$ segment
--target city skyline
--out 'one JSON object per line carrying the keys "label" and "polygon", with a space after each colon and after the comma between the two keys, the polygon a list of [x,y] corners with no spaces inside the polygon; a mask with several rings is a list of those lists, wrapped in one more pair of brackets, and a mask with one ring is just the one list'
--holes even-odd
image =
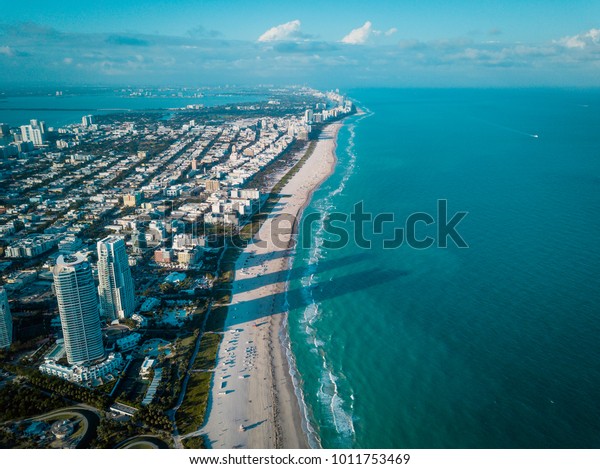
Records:
{"label": "city skyline", "polygon": [[[84,115],[80,109],[68,125],[53,127],[39,116],[23,127],[1,126],[7,143],[3,147],[3,275],[15,320],[14,344],[1,354],[10,380],[30,380],[28,386],[73,401],[73,392],[99,414],[98,436],[105,424],[119,431],[90,442],[92,448],[116,448],[130,440],[134,431],[161,432],[160,444],[173,447],[250,448],[299,448],[427,446],[462,447],[544,446],[550,437],[560,446],[595,446],[592,423],[581,418],[595,408],[587,390],[559,404],[565,414],[549,426],[545,415],[580,373],[568,366],[538,374],[551,350],[542,346],[530,351],[533,360],[530,375],[540,378],[540,387],[565,386],[531,408],[520,405],[540,393],[539,388],[514,384],[503,407],[493,414],[499,432],[490,435],[479,422],[480,392],[464,406],[439,391],[448,383],[467,392],[478,380],[463,384],[460,371],[466,366],[490,371],[490,378],[504,386],[503,360],[518,362],[523,334],[513,324],[526,325],[529,312],[558,321],[574,302],[557,287],[568,268],[555,267],[556,284],[546,288],[546,266],[534,257],[526,267],[540,272],[507,284],[505,298],[486,284],[488,272],[499,263],[501,279],[519,275],[520,246],[505,244],[511,238],[496,219],[469,235],[469,250],[429,249],[407,242],[413,251],[372,246],[364,253],[361,230],[352,229],[356,243],[332,244],[326,220],[359,220],[347,205],[377,207],[377,220],[410,206],[423,207],[439,196],[473,220],[506,196],[506,184],[526,187],[511,207],[532,196],[533,212],[563,206],[564,236],[575,236],[580,212],[572,210],[571,194],[586,213],[594,213],[595,199],[580,199],[580,187],[596,194],[593,180],[577,177],[575,189],[558,191],[554,171],[533,194],[528,187],[555,167],[558,147],[567,160],[590,157],[580,163],[585,176],[596,168],[595,133],[572,153],[572,142],[580,140],[581,129],[594,129],[599,90],[356,90],[356,98],[336,91],[273,87],[263,102],[243,102],[256,91],[235,90],[238,103],[213,106],[189,105],[158,111]],[[404,328],[394,328],[400,312],[419,307],[414,299],[425,302],[419,356],[430,353],[430,331],[453,334],[434,360],[415,359],[412,374],[420,382],[424,363],[437,382],[423,385],[422,415],[405,426],[402,409],[389,404],[362,409],[351,406],[333,408],[346,427],[331,425],[331,404],[339,398],[392,403],[404,376],[372,373],[372,363],[403,361],[404,348],[387,345],[407,342]],[[4,424],[4,446],[17,447],[30,442],[20,423]],[[496,329],[487,325],[502,318],[504,333],[519,346],[504,358],[505,343],[490,340]],[[484,266],[483,240],[492,240],[499,229],[499,260]],[[155,95],[179,90],[123,90],[121,99],[151,100]],[[583,341],[595,341],[595,330],[583,320],[595,318],[591,305],[578,320]],[[27,409],[19,399],[18,414],[5,405],[4,416],[42,418],[42,409]],[[574,279],[585,288],[580,298],[592,298],[596,290],[587,279],[599,277],[584,270]],[[484,303],[493,311],[475,334],[470,327]],[[431,295],[431,283],[442,283],[443,298],[458,290],[457,302]],[[37,446],[64,445],[41,429]],[[530,335],[546,341],[548,329],[532,328],[523,343],[528,347]],[[458,432],[451,430],[469,410],[470,401],[477,407]],[[443,213],[436,221],[450,234],[454,221]],[[133,300],[133,288],[139,301],[131,315],[119,304]],[[474,284],[471,310],[460,292]],[[427,212],[412,212],[409,218],[429,225]],[[340,322],[356,329],[345,337],[336,336]],[[193,100],[204,98],[204,90],[181,90]],[[306,314],[316,313],[330,309],[307,328]],[[475,118],[490,106],[496,107],[496,117]],[[471,345],[455,347],[460,333],[468,335]],[[438,422],[452,422],[432,437],[431,429]],[[512,432],[515,417],[527,423],[520,432]],[[428,313],[445,315],[438,330]],[[427,410],[440,401],[444,404],[437,417]],[[521,294],[523,309],[515,308],[512,293]],[[530,299],[530,281],[540,293],[533,303]],[[377,314],[363,307],[377,297]],[[415,184],[430,184],[433,190],[424,195]],[[370,375],[366,386],[350,374]],[[104,299],[105,317],[99,317],[99,296]],[[136,427],[111,421],[128,417]],[[379,330],[368,331],[368,321],[378,321]],[[552,141],[570,125],[573,133]],[[496,182],[498,191],[490,196],[486,187]],[[570,337],[555,352],[559,353],[573,343]],[[409,385],[404,403],[417,394]],[[291,379],[297,373],[306,378],[299,385]],[[46,404],[50,410],[64,405],[59,401]],[[313,218],[315,212],[326,215],[321,223]],[[419,267],[430,256],[431,267]],[[383,344],[383,354],[370,345]],[[403,317],[413,325],[416,315]],[[300,241],[313,240],[315,249]]]}
{"label": "city skyline", "polygon": [[[4,9],[0,22],[0,216],[0,448],[302,450],[302,464],[408,464],[414,449],[566,449],[599,447],[597,392],[600,383],[597,293],[600,289],[599,205],[600,153],[600,2],[541,0],[490,2],[307,0],[298,5],[274,1],[160,0],[50,3],[35,0]],[[190,456],[190,464],[228,464],[218,457]],[[306,456],[306,450],[337,449],[324,456]],[[412,464],[428,462],[416,452]]]}
{"label": "city skyline", "polygon": [[338,2],[317,5],[310,2],[302,13],[291,7],[270,2],[257,8],[230,1],[227,8],[215,2],[180,2],[167,8],[162,2],[114,4],[111,8],[68,2],[51,7],[42,3],[28,10],[14,9],[5,14],[0,39],[0,65],[14,72],[0,79],[0,84],[56,84],[155,85],[276,84],[305,83],[312,86],[362,87],[369,86],[596,86],[599,61],[597,53],[600,49],[600,6],[583,1],[566,4],[559,2],[504,2],[500,5],[480,5],[465,1],[450,5],[439,2],[411,6],[379,1],[369,9],[356,5],[345,8]]}

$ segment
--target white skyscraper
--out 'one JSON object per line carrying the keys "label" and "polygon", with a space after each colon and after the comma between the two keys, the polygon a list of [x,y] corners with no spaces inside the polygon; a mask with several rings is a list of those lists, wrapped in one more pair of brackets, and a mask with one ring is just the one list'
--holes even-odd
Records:
{"label": "white skyscraper", "polygon": [[93,116],[91,115],[87,115],[82,117],[82,125],[86,127],[93,125]]}
{"label": "white skyscraper", "polygon": [[304,114],[304,119],[305,123],[312,123],[313,119],[313,112],[311,109],[307,109]]}
{"label": "white skyscraper", "polygon": [[98,297],[90,265],[82,254],[78,253],[72,256],[59,256],[53,271],[55,289],[58,303],[67,358],[69,364],[81,364],[103,358],[105,353],[103,344],[98,306]]}
{"label": "white skyscraper", "polygon": [[24,125],[20,127],[21,131],[22,140],[25,142],[33,142],[34,145],[39,146],[44,145],[45,141],[45,124],[43,121],[39,121],[32,119],[29,125]]}
{"label": "white skyscraper", "polygon": [[110,236],[97,242],[99,291],[101,314],[110,320],[130,318],[135,308],[134,287],[124,241],[120,237]]}
{"label": "white skyscraper", "polygon": [[4,288],[0,286],[0,349],[10,347],[12,340],[12,319],[9,307],[8,299],[7,294]]}

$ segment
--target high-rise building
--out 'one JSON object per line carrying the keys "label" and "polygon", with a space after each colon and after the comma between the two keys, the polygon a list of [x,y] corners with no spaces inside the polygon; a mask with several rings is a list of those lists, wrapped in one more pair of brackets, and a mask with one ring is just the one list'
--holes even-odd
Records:
{"label": "high-rise building", "polygon": [[93,116],[91,115],[87,115],[82,117],[82,125],[86,127],[93,125]]}
{"label": "high-rise building", "polygon": [[0,349],[10,347],[12,340],[12,319],[9,306],[7,294],[5,289],[0,286]]}
{"label": "high-rise building", "polygon": [[35,128],[38,128],[41,132],[43,135],[46,131],[45,122],[43,121],[39,121],[36,119],[31,119],[30,121],[30,125]]}
{"label": "high-rise building", "polygon": [[307,109],[304,114],[304,119],[305,123],[312,123],[313,121],[313,112],[311,109]]}
{"label": "high-rise building", "polygon": [[206,183],[206,191],[209,192],[214,192],[219,190],[220,189],[220,185],[219,181],[215,180],[207,180]]}
{"label": "high-rise building", "polygon": [[109,236],[97,242],[99,286],[98,290],[100,298],[100,309],[103,316],[110,320],[130,318],[135,308],[134,287],[125,246],[123,239],[115,236]]}
{"label": "high-rise building", "polygon": [[0,124],[0,137],[8,137],[10,134],[10,128],[9,124],[1,123]]}
{"label": "high-rise building", "polygon": [[27,142],[33,142],[34,145],[39,146],[44,145],[45,141],[45,123],[42,121],[38,121],[35,119],[31,119],[29,125],[24,125],[20,127],[21,131],[22,141]]}
{"label": "high-rise building", "polygon": [[103,344],[98,306],[98,298],[90,264],[81,253],[70,256],[59,256],[53,269],[54,284],[58,303],[67,358],[69,364],[78,365],[103,358],[105,353]]}

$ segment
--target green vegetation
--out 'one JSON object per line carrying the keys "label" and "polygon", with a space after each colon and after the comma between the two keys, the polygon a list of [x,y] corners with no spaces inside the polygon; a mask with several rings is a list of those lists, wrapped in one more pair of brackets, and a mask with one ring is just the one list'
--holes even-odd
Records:
{"label": "green vegetation", "polygon": [[228,309],[226,305],[214,305],[212,309],[206,323],[206,331],[221,332],[223,331]]}
{"label": "green vegetation", "polygon": [[197,430],[203,424],[206,411],[212,375],[212,372],[196,372],[190,374],[185,398],[176,415],[177,426],[181,434],[189,433]]}
{"label": "green vegetation", "polygon": [[17,437],[14,432],[9,429],[5,427],[0,427],[0,449],[34,449],[38,446],[36,442],[31,438]]}
{"label": "green vegetation", "polygon": [[177,352],[177,357],[187,357],[191,356],[194,348],[195,342],[199,334],[200,330],[195,330],[193,334],[187,336],[182,339],[177,339],[175,343],[175,347]]}
{"label": "green vegetation", "polygon": [[[54,344],[54,342],[46,338],[44,343],[38,347],[36,351],[28,356],[22,359],[22,362],[27,363],[34,363],[41,359],[42,356],[49,351],[49,350]],[[36,340],[30,341],[31,345],[35,344]]]}
{"label": "green vegetation", "polygon": [[111,401],[108,396],[97,391],[79,386],[75,384],[56,377],[45,375],[36,370],[31,370],[28,375],[30,383],[38,387],[49,391],[69,400],[86,403],[94,407],[101,409],[108,407]]}
{"label": "green vegetation", "polygon": [[134,415],[134,422],[159,430],[171,432],[173,428],[172,423],[160,405],[152,404],[143,408]]}
{"label": "green vegetation", "polygon": [[220,289],[214,292],[214,298],[215,304],[220,305],[226,305],[230,303],[231,299],[231,293],[232,289],[230,285],[229,288],[225,289]]}
{"label": "green vegetation", "polygon": [[[177,425],[182,434],[188,433],[196,430],[203,424],[210,390],[212,372],[206,371],[191,372],[188,383],[185,398],[176,415]],[[202,337],[200,344],[199,351],[194,361],[193,368],[199,370],[207,370],[211,369],[215,366],[218,349],[219,344],[221,340],[221,335],[213,332],[206,332]]]}
{"label": "green vegetation", "polygon": [[[271,212],[277,205],[281,198],[280,194],[282,189],[289,181],[300,169],[311,156],[316,148],[316,141],[311,141],[306,149],[305,153],[298,161],[281,179],[273,188],[258,212],[254,214],[250,222],[241,228],[237,236],[233,237],[233,246],[228,246],[223,258],[224,261],[231,262],[235,262],[241,252],[241,248],[245,247],[250,239],[257,233],[261,225],[268,217]],[[227,275],[226,271],[222,274]]]}
{"label": "green vegetation", "polygon": [[205,370],[214,368],[219,345],[221,340],[221,335],[212,332],[208,332],[203,335],[201,341],[199,351],[195,359],[193,366],[194,369],[200,369]]}
{"label": "green vegetation", "polygon": [[28,417],[44,413],[55,409],[65,405],[64,401],[54,394],[48,395],[37,389],[29,387],[7,383],[2,389],[0,396],[0,421],[4,421],[9,420]]}
{"label": "green vegetation", "polygon": [[287,172],[282,178],[273,188],[270,195],[275,195],[280,193],[283,188],[289,181],[301,168],[304,164],[312,155],[316,147],[317,141],[313,139],[310,143],[305,153],[295,166]]}
{"label": "green vegetation", "polygon": [[220,286],[223,284],[231,283],[234,278],[234,270],[235,266],[230,263],[229,262],[227,266],[223,261],[222,264],[222,271],[217,280],[216,285]]}
{"label": "green vegetation", "polygon": [[[262,206],[260,211],[254,214],[250,222],[244,226],[233,240],[233,246],[227,246],[220,263],[218,277],[213,290],[213,306],[205,325],[205,332],[202,337],[198,353],[192,368],[199,370],[208,370],[214,368],[221,336],[215,333],[223,330],[227,313],[227,306],[231,299],[232,288],[235,277],[235,263],[241,252],[241,248],[256,234],[261,225],[265,221],[280,199],[279,193],[286,184],[299,170],[312,154],[316,146],[316,142],[312,141],[308,146],[304,155],[285,175],[275,186]],[[191,373],[187,387],[185,398],[176,415],[176,421],[179,431],[183,434],[195,431],[203,424],[210,390],[212,372],[199,371]],[[183,440],[186,446],[195,444],[204,445],[203,441],[193,441]]]}
{"label": "green vegetation", "polygon": [[207,445],[205,440],[203,436],[199,436],[197,437],[192,437],[182,440],[183,446],[187,449],[206,449]]}
{"label": "green vegetation", "polygon": [[149,383],[138,376],[143,362],[143,358],[139,357],[133,360],[129,365],[116,390],[114,395],[118,401],[136,408],[140,407],[142,401]]}
{"label": "green vegetation", "polygon": [[72,401],[86,403],[96,408],[101,409],[108,407],[112,401],[108,396],[97,390],[89,389],[53,376],[42,374],[39,370],[22,366],[17,366],[4,363],[3,367],[8,371],[26,378],[32,386],[55,396],[61,397]]}
{"label": "green vegetation", "polygon": [[137,426],[131,421],[124,423],[110,419],[102,418],[97,428],[97,433],[95,438],[91,441],[90,446],[92,448],[107,449],[113,448],[122,441],[130,437],[143,433],[143,429]]}
{"label": "green vegetation", "polygon": [[[176,415],[177,424],[179,431],[183,434],[194,431],[203,424],[209,393],[212,372],[192,372],[189,378],[186,395],[184,400]],[[203,334],[198,353],[193,364],[193,368],[204,369],[209,369],[215,366],[218,347],[221,337],[219,334],[210,332]]]}
{"label": "green vegetation", "polygon": [[96,387],[95,390],[101,393],[108,394],[110,394],[116,384],[116,380],[113,380],[105,382],[103,384]]}

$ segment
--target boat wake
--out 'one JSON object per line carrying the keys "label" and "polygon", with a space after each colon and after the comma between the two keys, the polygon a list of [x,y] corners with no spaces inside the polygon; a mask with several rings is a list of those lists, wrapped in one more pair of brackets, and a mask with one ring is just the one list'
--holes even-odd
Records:
{"label": "boat wake", "polygon": [[497,128],[513,133],[534,138],[539,138],[538,134],[529,133],[521,130],[510,127],[493,122],[486,120],[478,118],[473,118],[476,120]]}

